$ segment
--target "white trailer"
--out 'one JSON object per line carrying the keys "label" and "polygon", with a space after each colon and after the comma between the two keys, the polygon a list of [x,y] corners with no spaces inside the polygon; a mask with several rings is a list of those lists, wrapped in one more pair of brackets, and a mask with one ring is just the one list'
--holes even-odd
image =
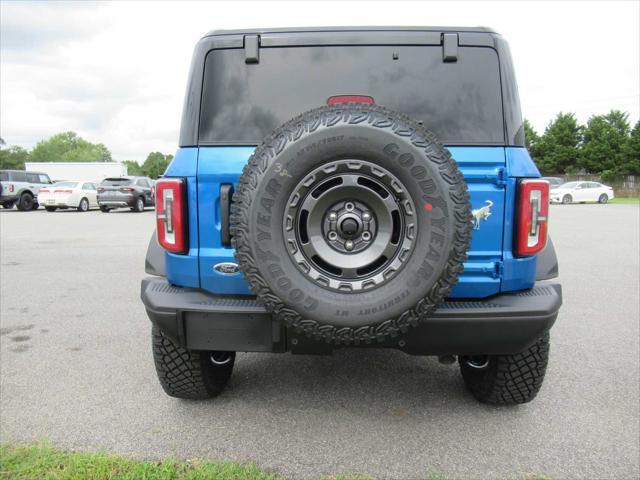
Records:
{"label": "white trailer", "polygon": [[105,178],[110,177],[119,177],[127,175],[127,166],[119,162],[25,162],[25,169],[28,171],[34,171],[48,174],[51,180],[82,180],[95,182],[99,182]]}

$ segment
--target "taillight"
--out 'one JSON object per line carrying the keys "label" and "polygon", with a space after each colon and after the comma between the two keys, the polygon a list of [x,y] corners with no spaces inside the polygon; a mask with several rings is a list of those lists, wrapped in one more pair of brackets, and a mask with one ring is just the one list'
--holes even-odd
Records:
{"label": "taillight", "polygon": [[375,104],[373,97],[369,96],[359,95],[339,95],[329,97],[327,101],[327,105],[332,106],[332,105],[348,103]]}
{"label": "taillight", "polygon": [[49,193],[50,191],[49,189],[41,188],[39,191],[39,193]]}
{"label": "taillight", "polygon": [[187,227],[186,222],[185,183],[184,179],[172,178],[163,178],[156,183],[156,226],[158,241],[161,246],[168,251],[175,253],[185,253],[187,245],[186,238],[186,231]]}
{"label": "taillight", "polygon": [[100,187],[97,190],[98,193],[102,193],[106,190],[104,188]]}
{"label": "taillight", "polygon": [[134,192],[134,188],[128,187],[121,187],[119,190],[124,193]]}
{"label": "taillight", "polygon": [[70,189],[58,189],[54,190],[54,193],[72,193],[72,190]]}
{"label": "taillight", "polygon": [[534,255],[539,252],[546,246],[548,226],[549,196],[549,184],[547,181],[535,179],[524,179],[519,182],[518,193],[518,199],[514,253],[519,256],[529,256]]}

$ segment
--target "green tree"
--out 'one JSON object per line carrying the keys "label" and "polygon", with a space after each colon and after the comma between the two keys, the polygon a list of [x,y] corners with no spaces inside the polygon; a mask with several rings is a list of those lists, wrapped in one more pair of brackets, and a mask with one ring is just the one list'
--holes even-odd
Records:
{"label": "green tree", "polygon": [[54,135],[48,139],[38,142],[31,153],[31,157],[32,161],[67,161],[71,162],[82,161],[112,161],[111,154],[104,144],[93,144],[83,139],[74,132],[69,131]]}
{"label": "green tree", "polygon": [[544,133],[536,144],[537,154],[538,166],[542,173],[547,175],[552,174],[570,173],[577,170],[582,138],[582,129],[573,113],[564,113],[560,112],[556,117],[546,128]]}
{"label": "green tree", "polygon": [[625,174],[640,175],[640,121],[638,121],[631,131],[630,136],[623,151],[621,163],[619,166],[619,172]]}
{"label": "green tree", "polygon": [[0,148],[0,169],[25,169],[25,162],[30,160],[29,152],[23,148],[18,146],[10,146],[9,148]]}
{"label": "green tree", "polygon": [[617,110],[613,110],[605,115],[595,115],[590,117],[584,130],[583,141],[579,164],[585,170],[591,173],[600,173],[604,171],[622,173],[622,167],[625,162],[625,154],[629,140],[630,126],[628,120],[628,114]]}
{"label": "green tree", "polygon": [[142,168],[139,164],[138,162],[131,160],[126,160],[122,162],[122,163],[127,166],[127,170],[129,175],[137,176],[141,176],[145,175],[145,174]]}
{"label": "green tree", "polygon": [[525,146],[529,152],[534,161],[538,158],[538,150],[537,146],[540,139],[540,137],[531,124],[526,118],[524,121],[525,142]]}
{"label": "green tree", "polygon": [[147,157],[145,161],[142,166],[143,173],[153,179],[157,178],[162,175],[173,158],[173,155],[166,155],[159,152],[151,152]]}

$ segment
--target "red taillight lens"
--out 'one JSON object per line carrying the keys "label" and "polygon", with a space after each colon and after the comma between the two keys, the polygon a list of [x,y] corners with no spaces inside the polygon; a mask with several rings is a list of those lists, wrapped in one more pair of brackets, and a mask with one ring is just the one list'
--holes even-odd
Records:
{"label": "red taillight lens", "polygon": [[121,192],[126,193],[133,192],[134,190],[134,188],[128,187],[123,187],[119,189]]}
{"label": "red taillight lens", "polygon": [[41,188],[39,191],[39,193],[49,193],[50,191],[49,189]]}
{"label": "red taillight lens", "polygon": [[58,189],[54,190],[54,193],[72,193],[72,190],[70,189]]}
{"label": "red taillight lens", "polygon": [[97,190],[98,193],[101,193],[105,191],[105,189],[101,187],[100,186]]}
{"label": "red taillight lens", "polygon": [[185,182],[183,179],[171,178],[160,179],[156,184],[156,226],[158,241],[163,248],[174,253],[185,253],[187,245],[186,238],[186,205],[184,197],[185,193]]}
{"label": "red taillight lens", "polygon": [[514,253],[519,256],[532,256],[539,252],[546,246],[548,226],[549,196],[549,184],[547,181],[535,179],[526,179],[519,182],[518,195],[517,220],[515,238],[515,244]]}
{"label": "red taillight lens", "polygon": [[348,103],[375,104],[373,97],[369,96],[359,95],[339,95],[329,97],[327,101],[327,105],[332,106],[332,105]]}

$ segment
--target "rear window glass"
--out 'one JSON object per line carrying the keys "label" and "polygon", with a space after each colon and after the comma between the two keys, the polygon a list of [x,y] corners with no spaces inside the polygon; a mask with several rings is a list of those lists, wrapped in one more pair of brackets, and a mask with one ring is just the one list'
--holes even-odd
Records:
{"label": "rear window glass", "polygon": [[27,181],[27,177],[25,172],[11,172],[11,180],[17,182],[25,182]]}
{"label": "rear window glass", "polygon": [[329,97],[337,95],[367,95],[374,98],[375,103],[404,113],[421,122],[445,144],[504,144],[504,134],[498,56],[492,48],[459,47],[458,62],[445,64],[442,60],[442,47],[410,46],[332,46],[323,47],[261,48],[259,64],[246,64],[243,49],[212,50],[206,57],[199,137],[200,144],[255,144],[284,122],[310,109],[325,105]]}
{"label": "rear window glass", "polygon": [[132,182],[132,180],[127,178],[107,178],[107,179],[102,180],[101,185],[110,186],[119,186],[130,185]]}

